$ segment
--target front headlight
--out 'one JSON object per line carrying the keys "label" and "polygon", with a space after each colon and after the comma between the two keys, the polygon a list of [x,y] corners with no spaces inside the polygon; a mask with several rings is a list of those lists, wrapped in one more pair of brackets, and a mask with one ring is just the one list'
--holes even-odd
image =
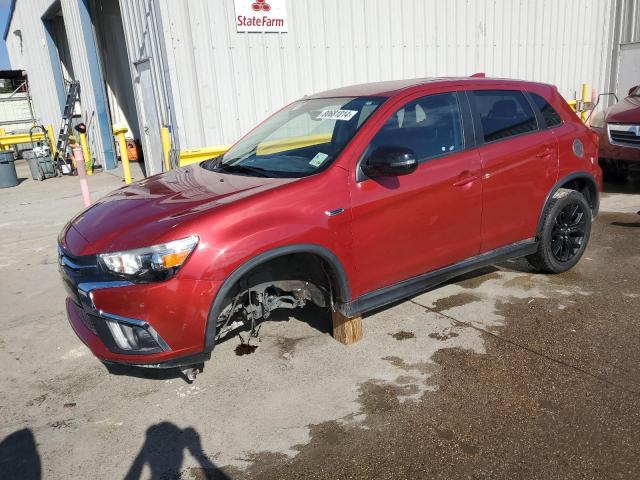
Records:
{"label": "front headlight", "polygon": [[186,238],[144,248],[98,255],[99,262],[106,270],[117,275],[129,278],[135,281],[158,281],[167,280],[173,276],[184,263],[192,252],[200,239],[196,236],[191,236]]}
{"label": "front headlight", "polygon": [[599,128],[603,128],[605,125],[606,111],[599,111],[593,115],[590,122],[590,126],[592,127]]}

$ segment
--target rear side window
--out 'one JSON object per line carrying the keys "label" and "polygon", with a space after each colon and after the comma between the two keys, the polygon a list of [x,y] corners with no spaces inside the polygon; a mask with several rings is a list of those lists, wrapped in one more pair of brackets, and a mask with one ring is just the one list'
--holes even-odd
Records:
{"label": "rear side window", "polygon": [[490,142],[534,131],[538,129],[535,115],[529,103],[521,91],[507,90],[483,90],[481,91],[474,91],[472,96],[476,109],[479,113],[485,142]]}
{"label": "rear side window", "polygon": [[426,96],[410,102],[394,113],[381,128],[372,140],[370,147],[370,152],[381,146],[403,146],[411,149],[419,161],[464,149],[461,121],[461,117],[456,93],[445,93]]}
{"label": "rear side window", "polygon": [[555,127],[562,124],[562,120],[557,112],[544,98],[537,94],[529,92],[529,96],[530,95],[533,101],[540,111],[542,115],[545,122],[547,128]]}

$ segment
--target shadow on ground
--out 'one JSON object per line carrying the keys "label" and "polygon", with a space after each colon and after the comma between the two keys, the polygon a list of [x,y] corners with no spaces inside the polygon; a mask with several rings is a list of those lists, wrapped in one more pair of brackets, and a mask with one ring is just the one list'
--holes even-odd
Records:
{"label": "shadow on ground", "polygon": [[[145,442],[124,478],[126,480],[137,480],[142,478],[145,466],[149,469],[151,479],[180,479],[189,478],[186,473],[199,480],[224,480],[230,478],[212,463],[202,449],[200,437],[196,430],[190,427],[182,429],[169,422],[162,422],[152,426],[147,429]],[[185,453],[189,453],[198,463],[200,467],[190,468],[182,471]]]}
{"label": "shadow on ground", "polygon": [[15,432],[6,437],[0,444],[0,478],[7,480],[17,479],[24,480],[38,480],[42,478],[41,462],[34,436],[31,429],[23,429]]}

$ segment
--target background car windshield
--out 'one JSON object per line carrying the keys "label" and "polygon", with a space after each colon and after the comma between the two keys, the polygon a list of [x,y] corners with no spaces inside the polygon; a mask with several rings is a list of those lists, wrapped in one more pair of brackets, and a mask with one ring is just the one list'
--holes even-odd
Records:
{"label": "background car windshield", "polygon": [[203,167],[234,174],[271,177],[301,177],[313,174],[327,167],[339,154],[360,127],[384,100],[383,98],[360,97],[356,98],[333,98],[301,100],[292,104],[269,119],[233,147],[217,162],[204,162]]}

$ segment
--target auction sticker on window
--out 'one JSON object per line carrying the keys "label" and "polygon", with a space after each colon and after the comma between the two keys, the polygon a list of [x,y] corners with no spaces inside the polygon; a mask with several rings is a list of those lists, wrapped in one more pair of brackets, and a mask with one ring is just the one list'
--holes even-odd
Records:
{"label": "auction sticker on window", "polygon": [[321,152],[320,152],[308,163],[311,165],[315,167],[319,167],[328,157],[328,155]]}
{"label": "auction sticker on window", "polygon": [[324,110],[315,118],[318,120],[335,120],[348,121],[352,119],[358,112],[353,110]]}

